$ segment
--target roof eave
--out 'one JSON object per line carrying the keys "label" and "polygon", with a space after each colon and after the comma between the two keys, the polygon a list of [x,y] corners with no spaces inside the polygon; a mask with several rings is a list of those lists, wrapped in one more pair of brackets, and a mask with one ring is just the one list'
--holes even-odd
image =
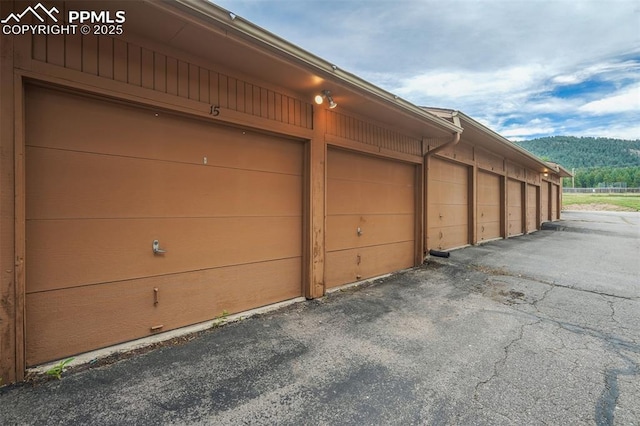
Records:
{"label": "roof eave", "polygon": [[[442,108],[424,107],[428,110],[440,117],[453,120],[453,116],[457,115],[462,121],[467,123],[487,135],[498,143],[520,156],[524,156],[530,161],[534,162],[543,169],[550,169],[555,172],[561,177],[571,177],[570,173],[560,165],[553,163],[553,165],[543,160],[526,150],[520,147],[499,134],[460,111],[450,109]],[[464,123],[462,127],[464,128]]]}
{"label": "roof eave", "polygon": [[201,18],[211,20],[242,37],[250,40],[278,53],[293,62],[304,65],[308,69],[321,75],[329,80],[344,84],[364,93],[390,107],[398,109],[418,119],[423,120],[438,128],[454,133],[461,133],[463,129],[458,126],[427,111],[376,86],[293,44],[275,35],[219,6],[204,0],[164,0],[165,3],[177,3],[196,14]]}

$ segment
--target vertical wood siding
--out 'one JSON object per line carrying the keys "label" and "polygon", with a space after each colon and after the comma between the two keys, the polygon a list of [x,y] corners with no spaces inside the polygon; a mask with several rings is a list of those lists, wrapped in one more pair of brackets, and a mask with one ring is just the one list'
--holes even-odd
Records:
{"label": "vertical wood siding", "polygon": [[483,168],[487,170],[498,172],[504,172],[504,159],[496,155],[480,149],[475,149],[476,158],[476,162],[478,167]]}
{"label": "vertical wood siding", "polygon": [[402,153],[418,156],[422,154],[421,149],[421,141],[417,139],[413,138],[363,120],[333,111],[329,111],[327,115],[327,134],[386,149]]}
{"label": "vertical wood siding", "polygon": [[213,70],[124,41],[106,36],[82,35],[51,36],[39,35],[33,37],[31,57],[35,60],[140,87],[232,110],[254,116],[308,129],[312,128],[312,105],[295,98]]}
{"label": "vertical wood siding", "polygon": [[524,180],[525,178],[525,167],[509,162],[507,164],[507,175],[512,178],[514,178],[520,180]]}
{"label": "vertical wood siding", "polygon": [[472,145],[463,141],[454,146],[446,148],[438,152],[438,155],[449,158],[454,160],[466,162],[472,162],[474,159],[474,150]]}

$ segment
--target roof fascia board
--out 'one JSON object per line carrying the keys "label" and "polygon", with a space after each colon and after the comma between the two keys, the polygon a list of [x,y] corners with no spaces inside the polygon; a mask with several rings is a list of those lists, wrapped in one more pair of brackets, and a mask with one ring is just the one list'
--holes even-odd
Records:
{"label": "roof fascia board", "polygon": [[460,117],[467,123],[484,133],[500,144],[514,151],[518,154],[526,157],[530,160],[557,174],[561,177],[569,177],[573,176],[570,172],[559,164],[551,162],[546,162],[500,135],[491,129],[478,122],[474,119],[460,111],[450,109],[433,107],[424,107],[437,116],[450,120],[455,120],[455,118]]}
{"label": "roof fascia board", "polygon": [[469,116],[460,111],[441,108],[435,108],[427,107],[427,109],[432,110],[433,113],[441,117],[445,117],[451,119],[455,117],[461,117],[463,121],[484,133],[494,140],[498,143],[522,156],[526,156],[528,160],[534,161],[538,165],[546,169],[552,168],[551,169],[556,172],[562,174],[562,171],[539,158],[505,138],[491,129],[485,126]]}
{"label": "roof fascia board", "polygon": [[464,120],[491,137],[504,146],[529,159],[535,161],[539,165],[547,169],[550,166],[548,164],[536,156],[515,144],[502,136],[491,129],[483,125],[467,115],[461,112],[458,113]]}
{"label": "roof fascia board", "polygon": [[572,173],[562,166],[560,164],[552,162],[547,162],[550,168],[551,168],[557,171],[560,177],[573,177]]}
{"label": "roof fascia board", "polygon": [[[171,6],[171,3],[177,3],[196,13],[199,18],[209,19],[247,39],[267,47],[295,63],[302,64],[312,71],[320,74],[331,80],[350,86],[359,91],[367,94],[374,99],[386,105],[399,110],[439,129],[457,133],[462,132],[462,128],[382,89],[330,63],[259,27],[223,8],[205,0],[164,0],[163,3]],[[147,0],[149,4],[158,6],[158,2]]]}

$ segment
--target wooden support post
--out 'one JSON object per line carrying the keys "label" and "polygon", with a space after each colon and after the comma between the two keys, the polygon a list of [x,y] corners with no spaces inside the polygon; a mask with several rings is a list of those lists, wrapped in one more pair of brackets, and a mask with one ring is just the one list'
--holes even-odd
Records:
{"label": "wooden support post", "polygon": [[542,189],[542,185],[540,183],[540,185],[536,187],[536,229],[539,230],[541,229],[542,217],[542,197],[541,193]]}
{"label": "wooden support post", "polygon": [[430,160],[431,156],[425,156],[423,162],[423,195],[423,209],[424,213],[423,220],[423,252],[426,256],[426,254],[430,248],[429,244],[428,233],[429,220],[428,216],[429,212],[429,192],[431,189],[429,186],[429,178]]}
{"label": "wooden support post", "polygon": [[421,265],[424,259],[424,253],[425,249],[424,242],[424,218],[426,214],[424,199],[424,181],[425,177],[423,163],[415,166],[416,173],[415,182],[415,230],[414,234],[415,242],[415,246],[414,250],[415,256],[414,262],[415,266]]}
{"label": "wooden support post", "polygon": [[469,227],[469,240],[470,244],[476,245],[478,241],[477,232],[477,213],[478,205],[477,207],[478,191],[477,185],[478,177],[478,171],[477,162],[474,158],[474,165],[470,169],[471,175],[469,181],[469,193],[470,198],[469,221],[468,223]]}
{"label": "wooden support post", "polygon": [[522,234],[529,234],[529,199],[528,194],[529,190],[528,185],[529,187],[528,180],[528,173],[525,168],[523,172],[524,174],[524,182],[521,183],[522,201],[522,213],[523,223]]}
{"label": "wooden support post", "polygon": [[326,169],[327,147],[325,139],[326,127],[326,110],[321,107],[314,107],[313,122],[313,138],[307,143],[306,168],[306,216],[307,220],[305,244],[305,297],[311,299],[325,295],[324,269],[325,263],[326,203]]}
{"label": "wooden support post", "polygon": [[[0,368],[0,376],[3,385],[23,379],[23,369],[17,359],[22,351],[17,347],[16,326],[16,267],[15,247],[14,160],[15,156],[14,147],[15,138],[14,129],[15,120],[14,107],[15,98],[14,61],[14,35],[0,35],[0,112],[0,182],[0,301]],[[12,2],[0,2],[0,16],[4,17],[11,13],[13,6]]]}
{"label": "wooden support post", "polygon": [[523,235],[528,233],[528,224],[527,220],[528,216],[528,184],[526,180],[526,170],[525,173],[525,181],[520,182],[521,190],[521,217],[522,221],[521,232]]}
{"label": "wooden support post", "polygon": [[503,173],[501,177],[501,191],[502,189],[501,198],[501,229],[502,238],[509,238],[508,228],[509,224],[508,207],[509,198],[508,197],[508,176],[506,164],[506,161],[503,161]]}

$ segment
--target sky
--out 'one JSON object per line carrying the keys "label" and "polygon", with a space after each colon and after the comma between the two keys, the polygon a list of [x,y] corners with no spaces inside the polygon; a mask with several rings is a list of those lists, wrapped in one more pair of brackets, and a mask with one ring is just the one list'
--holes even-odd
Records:
{"label": "sky", "polygon": [[262,28],[414,104],[459,110],[511,140],[516,141],[556,135],[640,139],[640,1],[634,0],[251,0],[212,0],[218,5]]}

